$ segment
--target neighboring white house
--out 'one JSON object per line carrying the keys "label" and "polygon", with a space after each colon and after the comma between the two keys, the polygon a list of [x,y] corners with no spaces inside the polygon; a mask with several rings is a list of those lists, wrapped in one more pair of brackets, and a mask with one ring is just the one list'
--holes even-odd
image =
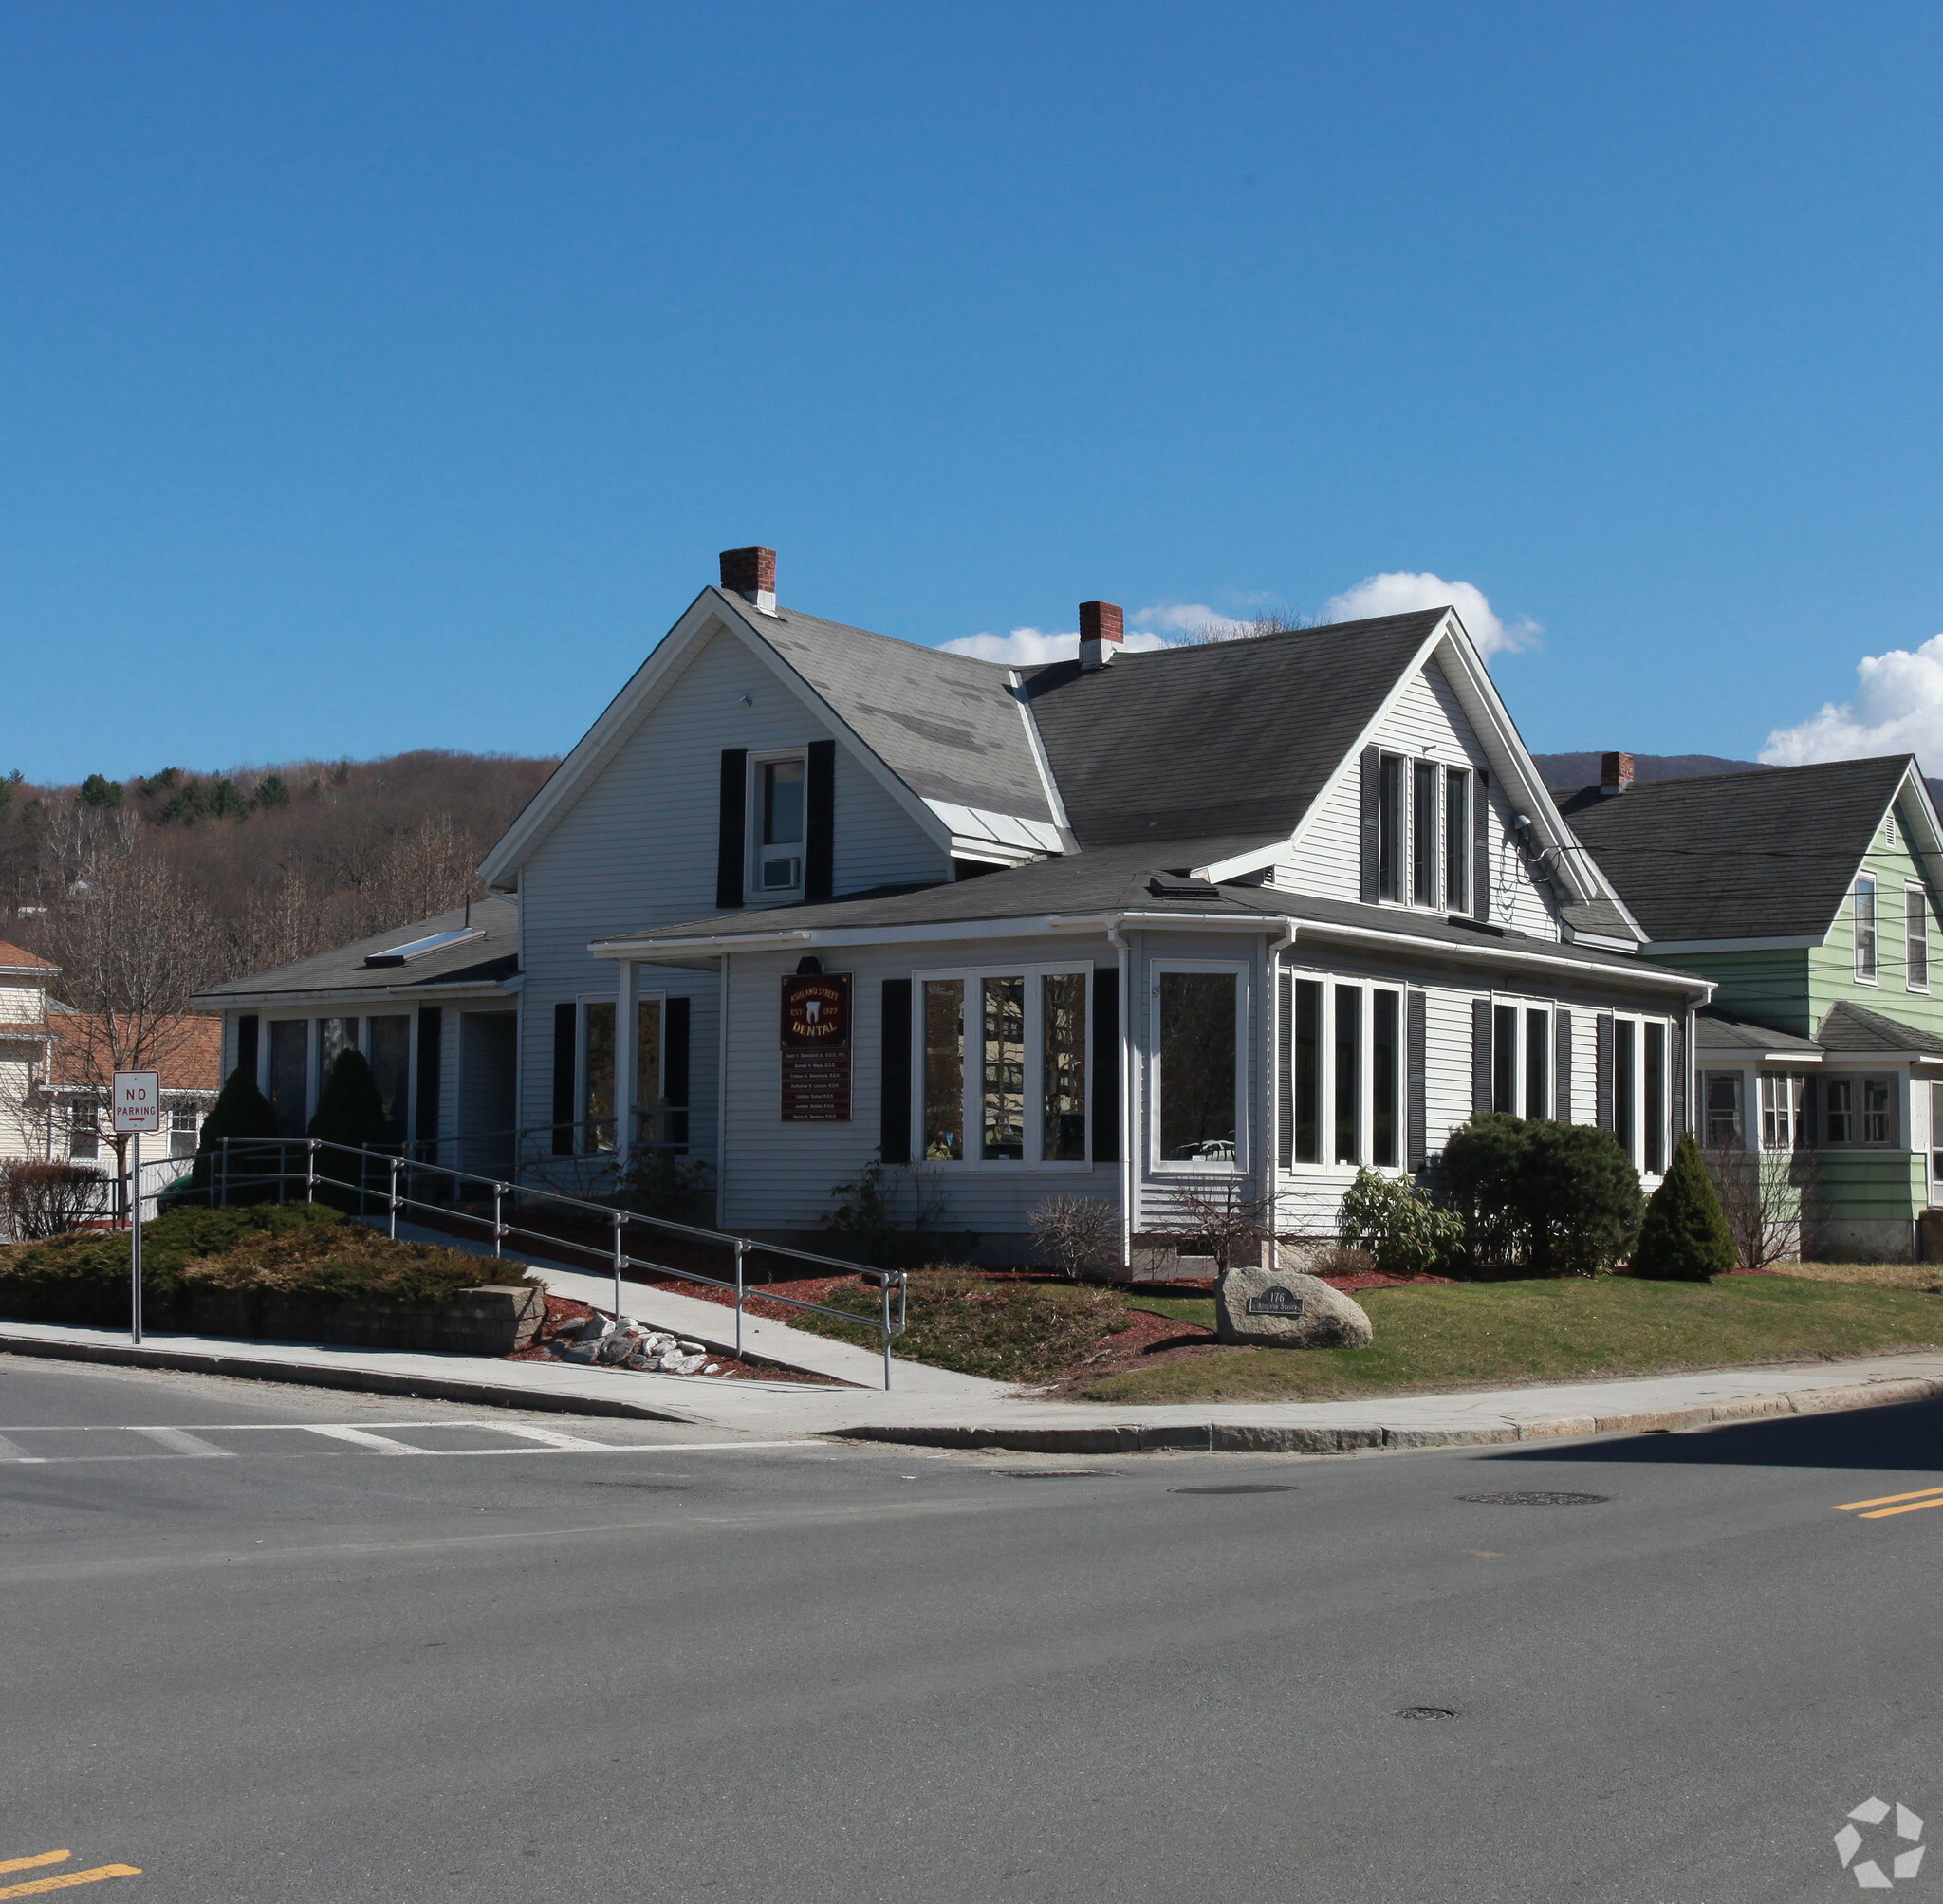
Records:
{"label": "neighboring white house", "polygon": [[[1693,1016],[1711,985],[1636,957],[1642,934],[1551,802],[1455,611],[1433,610],[1216,645],[1125,654],[1112,604],[1083,603],[1078,656],[1017,672],[778,607],[768,551],[735,550],[487,858],[492,945],[427,951],[425,975],[367,965],[379,941],[217,989],[197,1002],[226,1014],[226,1061],[316,1090],[329,1038],[367,1041],[382,1017],[403,1022],[400,1132],[457,1145],[468,1087],[500,1093],[542,1175],[663,1142],[715,1172],[723,1226],[778,1239],[818,1234],[840,1185],[875,1158],[922,1172],[939,1228],[977,1232],[987,1257],[1021,1255],[1035,1204],[1059,1192],[1099,1197],[1120,1211],[1129,1261],[1163,1249],[1181,1185],[1228,1184],[1272,1201],[1282,1231],[1326,1231],[1359,1165],[1404,1174],[1432,1169],[1450,1132],[1482,1107],[1613,1127],[1650,1184],[1688,1118]],[[388,935],[399,943],[453,930],[450,916]]]}

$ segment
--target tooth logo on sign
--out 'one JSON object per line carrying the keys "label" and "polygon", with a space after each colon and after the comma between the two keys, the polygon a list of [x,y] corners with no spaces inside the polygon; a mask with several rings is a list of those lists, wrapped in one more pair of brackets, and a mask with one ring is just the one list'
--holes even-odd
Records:
{"label": "tooth logo on sign", "polygon": [[[1860,1889],[1890,1889],[1897,1882],[1918,1876],[1926,1848],[1922,1843],[1923,1821],[1898,1802],[1895,1806],[1895,1839],[1915,1848],[1897,1850],[1893,1841],[1882,1844],[1877,1856],[1855,1861],[1867,1841],[1856,1826],[1879,1827],[1890,1815],[1893,1806],[1873,1795],[1847,1814],[1848,1821],[1833,1839],[1843,1869],[1852,1871]],[[1881,1859],[1889,1860],[1892,1872],[1885,1874]]]}

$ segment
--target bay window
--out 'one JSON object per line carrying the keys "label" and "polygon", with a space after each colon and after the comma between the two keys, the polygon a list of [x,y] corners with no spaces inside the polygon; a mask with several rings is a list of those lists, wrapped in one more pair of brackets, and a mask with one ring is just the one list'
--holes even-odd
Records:
{"label": "bay window", "polygon": [[1241,1140],[1240,1062],[1242,971],[1234,966],[1184,964],[1161,966],[1153,985],[1157,1159],[1161,1165],[1236,1167],[1244,1162]]}
{"label": "bay window", "polygon": [[[919,1155],[926,1162],[1083,1166],[1089,1161],[1089,976],[1087,969],[1031,969],[919,977],[921,1007],[915,1030],[923,1095],[919,1108]],[[976,1045],[968,1063],[968,1007]],[[967,1132],[976,1134],[968,1152]]]}

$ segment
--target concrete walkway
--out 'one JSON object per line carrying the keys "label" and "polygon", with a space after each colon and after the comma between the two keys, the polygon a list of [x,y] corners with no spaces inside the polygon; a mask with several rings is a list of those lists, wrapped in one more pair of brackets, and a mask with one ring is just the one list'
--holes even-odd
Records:
{"label": "concrete walkway", "polygon": [[538,1362],[157,1335],[133,1349],[124,1332],[0,1322],[0,1352],[203,1371],[239,1377],[592,1414],[631,1415],[772,1436],[828,1435],[940,1447],[1107,1453],[1163,1448],[1213,1451],[1313,1453],[1514,1442],[1605,1433],[1674,1430],[1781,1414],[1819,1413],[1943,1396],[1943,1354],[1928,1353],[1592,1383],[1323,1403],[1190,1404],[1128,1408],[1042,1400],[981,1381],[982,1394],[931,1392],[905,1380],[921,1373],[913,1363],[896,1363],[893,1390],[686,1377]]}
{"label": "concrete walkway", "polygon": [[[884,1369],[880,1353],[744,1313],[742,1338],[745,1352],[780,1366],[846,1383],[882,1389]],[[735,1353],[735,1319],[733,1309],[698,1296],[680,1295],[622,1277],[622,1312],[653,1326],[702,1343],[720,1354]],[[397,1233],[401,1240],[435,1243],[532,1273],[554,1293],[610,1312],[614,1306],[614,1279],[527,1251],[494,1260],[490,1240],[464,1238],[425,1227],[401,1223]],[[896,1362],[893,1381],[897,1392],[972,1400],[1005,1395],[1004,1384],[913,1362]]]}

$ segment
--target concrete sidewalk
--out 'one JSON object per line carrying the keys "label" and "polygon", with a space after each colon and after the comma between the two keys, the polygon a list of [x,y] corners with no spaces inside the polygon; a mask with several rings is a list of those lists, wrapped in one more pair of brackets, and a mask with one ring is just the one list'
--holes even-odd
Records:
{"label": "concrete sidewalk", "polygon": [[0,1353],[185,1369],[239,1377],[561,1412],[666,1420],[775,1437],[824,1435],[945,1448],[989,1448],[1048,1452],[1129,1452],[1162,1447],[1203,1451],[1316,1453],[1505,1443],[1609,1433],[1679,1429],[1777,1415],[1813,1414],[1943,1396],[1943,1354],[1927,1353],[1591,1383],[1323,1403],[1192,1404],[1127,1408],[1045,1400],[980,1381],[981,1394],[945,1393],[906,1384],[918,1366],[896,1362],[893,1390],[689,1377],[491,1359],[157,1335],[134,1349],[123,1332],[9,1322],[0,1325]]}

